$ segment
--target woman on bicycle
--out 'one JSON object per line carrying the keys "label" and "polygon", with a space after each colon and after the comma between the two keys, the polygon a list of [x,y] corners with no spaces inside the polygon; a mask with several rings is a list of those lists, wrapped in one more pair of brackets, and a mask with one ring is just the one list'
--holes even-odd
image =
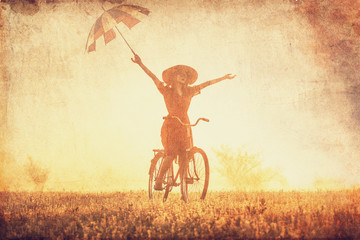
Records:
{"label": "woman on bicycle", "polygon": [[[164,148],[165,156],[163,166],[160,170],[159,178],[156,180],[154,188],[156,190],[162,190],[162,181],[165,174],[172,161],[179,154],[179,163],[185,158],[186,150],[192,148],[192,135],[190,127],[182,124],[190,124],[189,118],[187,113],[192,97],[200,93],[203,88],[227,79],[233,79],[236,75],[227,74],[223,77],[208,81],[198,85],[190,86],[197,80],[198,74],[193,68],[185,65],[177,65],[167,69],[162,74],[162,78],[164,82],[160,81],[142,62],[141,58],[137,54],[135,57],[131,59],[134,63],[138,64],[153,81],[160,92],[163,95],[166,107],[168,111],[168,116],[166,117],[161,129],[161,140]],[[177,119],[172,117],[180,118],[181,122]]]}

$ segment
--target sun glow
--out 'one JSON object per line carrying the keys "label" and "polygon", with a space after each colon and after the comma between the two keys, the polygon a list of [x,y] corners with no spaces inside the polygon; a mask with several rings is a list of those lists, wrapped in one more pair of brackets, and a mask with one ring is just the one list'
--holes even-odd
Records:
{"label": "sun glow", "polygon": [[[234,9],[224,9],[218,12],[210,6],[201,6],[191,0],[179,11],[175,2],[166,9],[166,16],[156,4],[148,3],[151,10],[149,17],[125,34],[137,53],[142,57],[144,64],[160,78],[163,70],[173,65],[182,64],[190,65],[198,71],[199,79],[196,84],[232,73],[238,75],[235,79],[225,81],[205,89],[194,98],[188,114],[193,122],[199,117],[210,118],[210,123],[201,124],[193,130],[195,144],[205,150],[209,154],[212,176],[210,189],[227,188],[226,183],[215,171],[217,163],[212,150],[224,144],[235,148],[245,145],[263,157],[265,165],[279,167],[288,181],[286,188],[306,188],[311,186],[315,176],[347,176],[347,167],[341,164],[341,153],[353,160],[350,147],[346,147],[351,137],[339,123],[339,118],[330,116],[318,117],[310,110],[314,101],[302,101],[301,96],[310,92],[314,87],[312,81],[324,76],[326,72],[315,64],[310,46],[314,38],[310,29],[304,30],[304,20],[294,16],[290,22],[289,16],[279,14],[274,20],[265,9],[253,7],[245,10],[238,6]],[[26,164],[30,155],[43,169],[49,169],[49,178],[44,190],[55,191],[109,191],[127,189],[143,189],[147,187],[148,169],[154,148],[161,148],[160,131],[163,116],[167,114],[163,100],[151,80],[130,59],[133,55],[119,37],[106,46],[99,40],[96,52],[84,54],[86,38],[94,20],[101,12],[100,2],[86,5],[72,3],[59,4],[57,10],[51,10],[51,5],[45,5],[29,20],[29,16],[14,13],[8,8],[4,12],[11,27],[9,33],[8,65],[11,81],[8,104],[8,122],[6,147],[14,160],[8,167]],[[16,185],[8,187],[33,190],[32,184],[23,184],[19,179]],[[185,9],[198,8],[197,15]],[[331,148],[338,140],[342,142],[337,148]],[[255,20],[259,10],[263,18]],[[20,29],[24,29],[22,37],[18,37]],[[349,176],[348,181],[356,181],[355,177]],[[189,19],[188,25],[183,23],[183,19]],[[241,21],[237,20],[238,15],[244,16]],[[10,179],[15,176],[8,173]]]}

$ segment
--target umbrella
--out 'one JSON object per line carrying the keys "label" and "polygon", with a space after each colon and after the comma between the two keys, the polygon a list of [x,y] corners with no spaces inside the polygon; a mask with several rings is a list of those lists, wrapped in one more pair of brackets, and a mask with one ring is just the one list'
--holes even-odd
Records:
{"label": "umbrella", "polygon": [[86,45],[85,51],[91,52],[96,50],[96,40],[102,36],[104,36],[105,45],[111,41],[111,40],[115,39],[116,35],[114,29],[115,28],[123,39],[134,55],[135,53],[129,44],[119,30],[117,24],[121,22],[127,26],[130,29],[138,23],[139,23],[141,18],[148,15],[151,12],[147,9],[139,6],[131,5],[120,5],[105,11],[96,21],[90,30]]}

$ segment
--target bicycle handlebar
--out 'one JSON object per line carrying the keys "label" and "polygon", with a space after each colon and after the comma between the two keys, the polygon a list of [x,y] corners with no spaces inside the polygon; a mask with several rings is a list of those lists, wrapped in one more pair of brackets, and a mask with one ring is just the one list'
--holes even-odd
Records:
{"label": "bicycle handlebar", "polygon": [[196,124],[190,124],[189,122],[189,124],[182,122],[182,121],[179,117],[175,116],[165,116],[167,117],[163,117],[163,119],[170,118],[177,119],[182,125],[187,126],[193,127],[197,125],[199,122],[199,121],[203,120],[201,121],[209,122],[210,120],[206,118],[198,118],[196,122],[194,123]]}

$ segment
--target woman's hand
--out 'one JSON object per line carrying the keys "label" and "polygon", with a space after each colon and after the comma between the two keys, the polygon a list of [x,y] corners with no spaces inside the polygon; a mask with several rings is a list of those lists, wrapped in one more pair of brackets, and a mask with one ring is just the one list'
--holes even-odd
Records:
{"label": "woman's hand", "polygon": [[236,77],[236,75],[231,74],[227,74],[224,76],[223,77],[224,81],[226,79],[232,79]]}
{"label": "woman's hand", "polygon": [[141,58],[136,54],[135,53],[134,58],[131,58],[132,61],[137,64],[141,64],[142,62]]}

